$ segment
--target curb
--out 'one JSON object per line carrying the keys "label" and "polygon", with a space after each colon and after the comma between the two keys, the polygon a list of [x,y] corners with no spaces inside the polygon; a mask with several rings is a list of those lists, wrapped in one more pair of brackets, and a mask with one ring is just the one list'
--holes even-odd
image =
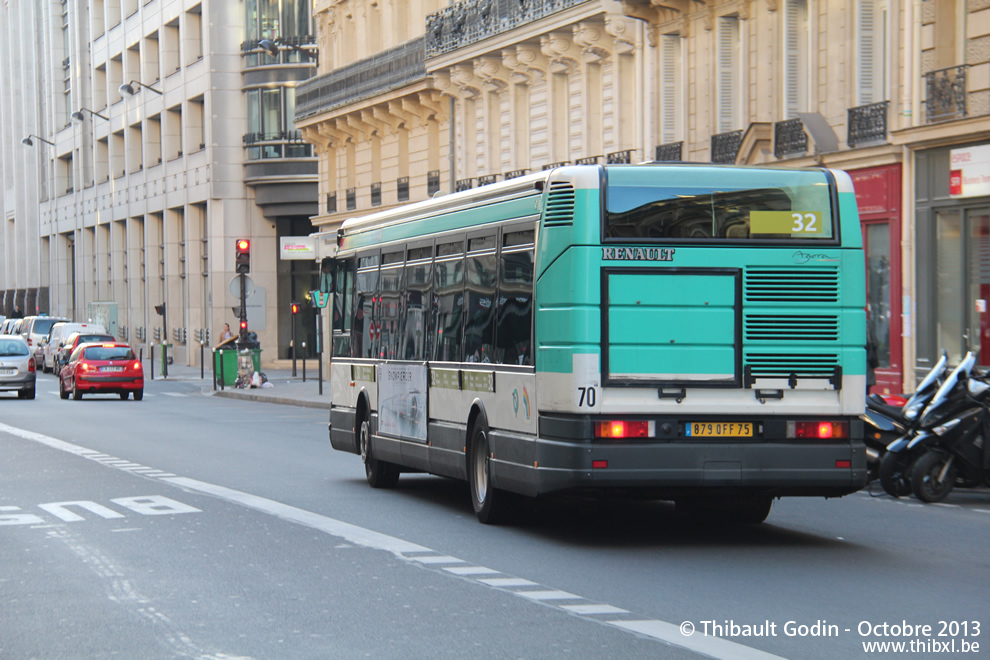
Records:
{"label": "curb", "polygon": [[329,401],[313,401],[294,398],[286,396],[273,396],[241,390],[229,389],[211,391],[203,394],[225,398],[237,399],[268,403],[280,405],[290,405],[300,407],[329,410],[331,406]]}

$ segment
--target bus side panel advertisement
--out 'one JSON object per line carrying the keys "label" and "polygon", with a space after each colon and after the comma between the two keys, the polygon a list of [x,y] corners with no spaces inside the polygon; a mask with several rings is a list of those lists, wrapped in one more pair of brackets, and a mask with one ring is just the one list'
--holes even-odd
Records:
{"label": "bus side panel advertisement", "polygon": [[394,364],[389,363],[380,365],[380,376],[378,384],[379,396],[379,433],[386,435],[417,440],[425,443],[427,439],[427,369],[426,365]]}

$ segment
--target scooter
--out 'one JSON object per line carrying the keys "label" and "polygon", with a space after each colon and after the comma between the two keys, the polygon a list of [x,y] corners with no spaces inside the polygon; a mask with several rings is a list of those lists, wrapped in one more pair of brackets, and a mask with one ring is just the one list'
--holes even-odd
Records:
{"label": "scooter", "polygon": [[923,452],[915,461],[911,469],[910,480],[912,491],[918,499],[928,503],[935,503],[944,500],[957,484],[972,487],[984,484],[990,485],[990,398],[990,384],[972,378],[966,385],[967,394],[975,405],[933,427],[929,437],[916,444],[914,450]]}
{"label": "scooter", "polygon": [[[878,478],[880,464],[890,445],[910,432],[917,422],[919,414],[936,393],[944,377],[948,362],[948,355],[944,350],[942,355],[925,377],[914,393],[899,406],[875,393],[867,396],[867,405],[863,418],[866,432],[865,437],[869,475],[870,480]],[[909,488],[905,485],[904,496],[910,492]]]}
{"label": "scooter", "polygon": [[[976,354],[970,350],[956,368],[945,379],[928,402],[919,397],[905,405],[905,417],[911,421],[906,432],[888,445],[879,465],[879,478],[884,491],[895,498],[911,494],[911,469],[916,459],[925,452],[926,442],[932,435],[931,429],[942,421],[970,406],[972,402],[966,394],[965,389],[976,363]],[[943,352],[943,359],[948,359]]]}

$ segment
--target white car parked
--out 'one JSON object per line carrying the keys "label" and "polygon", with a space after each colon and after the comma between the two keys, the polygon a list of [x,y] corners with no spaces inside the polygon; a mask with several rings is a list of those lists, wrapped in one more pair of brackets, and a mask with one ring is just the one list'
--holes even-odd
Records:
{"label": "white car parked", "polygon": [[71,334],[75,332],[90,334],[106,334],[106,329],[100,324],[88,323],[62,322],[53,326],[51,335],[44,348],[42,367],[43,372],[48,373],[54,370],[57,354],[63,346],[66,338]]}

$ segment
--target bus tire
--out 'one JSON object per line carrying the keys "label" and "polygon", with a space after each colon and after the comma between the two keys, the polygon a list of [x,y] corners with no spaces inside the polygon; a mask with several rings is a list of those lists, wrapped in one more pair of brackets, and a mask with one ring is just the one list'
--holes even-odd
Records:
{"label": "bus tire", "polygon": [[514,494],[492,487],[490,471],[491,450],[488,439],[489,429],[486,421],[483,416],[479,416],[472,425],[468,445],[468,459],[467,472],[473,508],[479,521],[484,524],[500,524],[509,519],[515,504]]}
{"label": "bus tire", "polygon": [[398,467],[393,464],[376,459],[373,455],[371,444],[370,421],[366,413],[362,418],[359,433],[359,440],[360,454],[365,467],[367,481],[372,488],[394,488],[399,480],[400,473]]}

